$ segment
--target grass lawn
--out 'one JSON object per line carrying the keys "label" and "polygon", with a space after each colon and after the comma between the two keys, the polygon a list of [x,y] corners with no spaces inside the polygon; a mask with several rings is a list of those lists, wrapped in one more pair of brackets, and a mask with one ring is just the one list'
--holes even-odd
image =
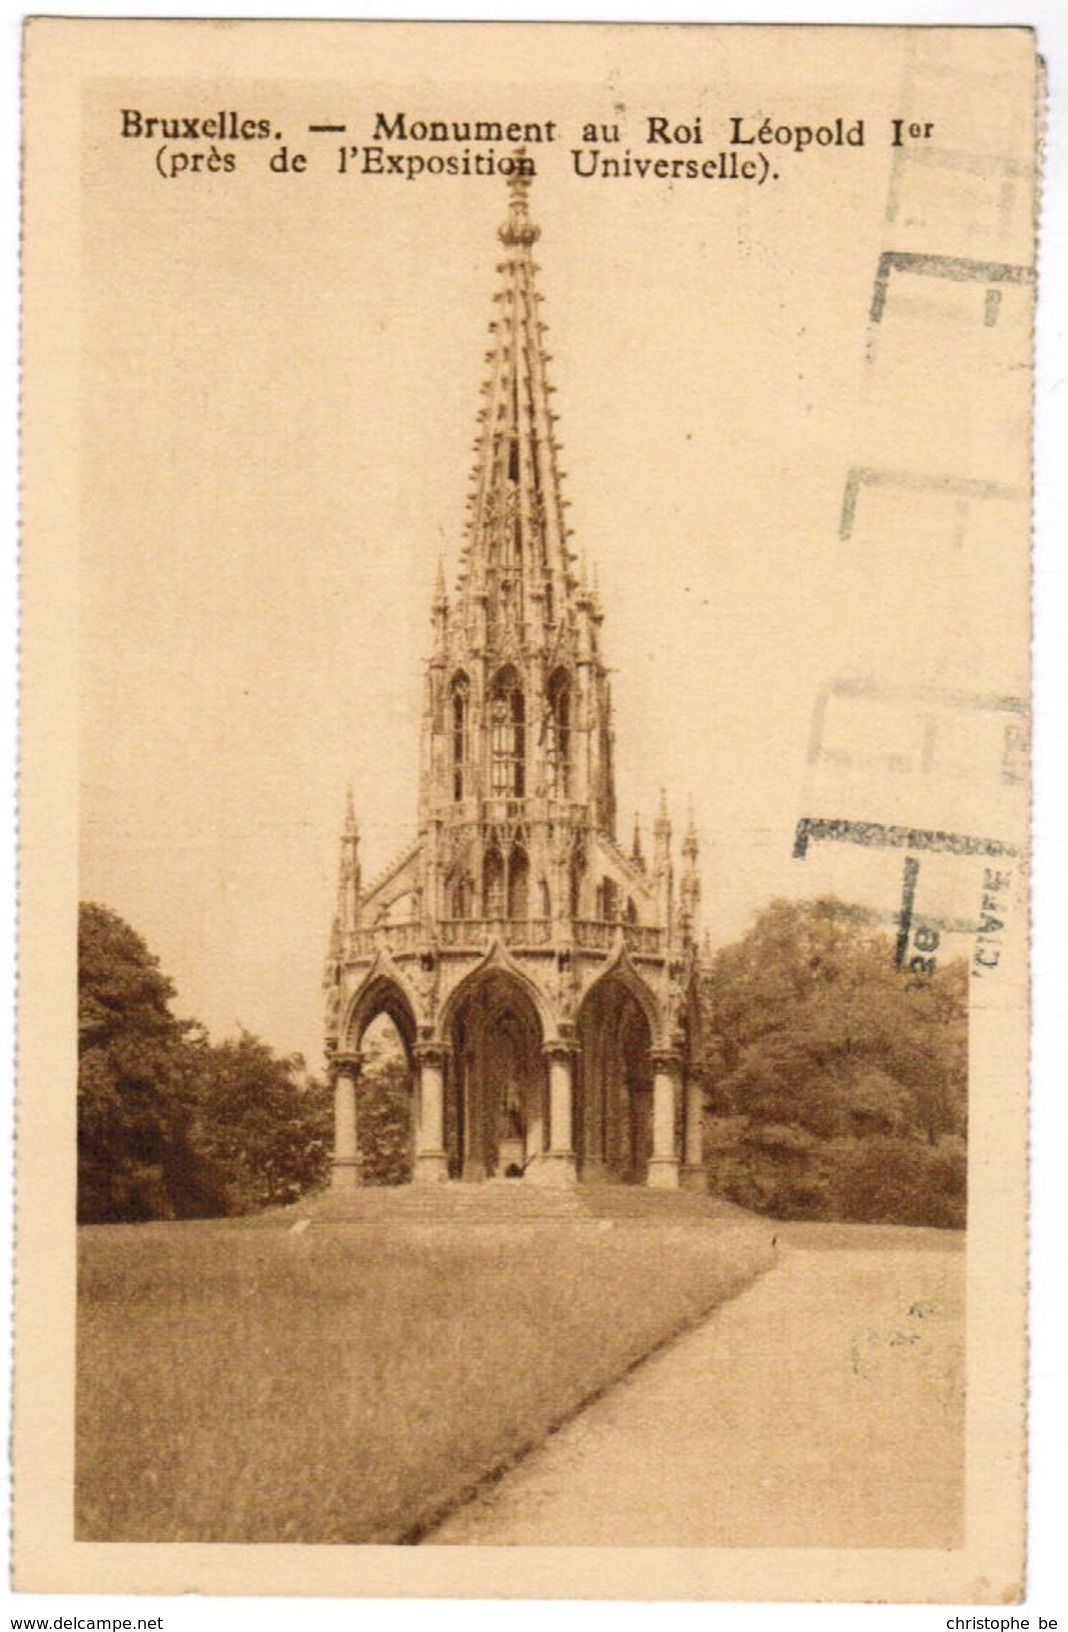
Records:
{"label": "grass lawn", "polygon": [[77,1404],[77,1539],[82,1540],[347,1543],[410,1540],[488,1474],[514,1461],[582,1403],[663,1341],[748,1285],[770,1262],[768,1229],[733,1222],[575,1219],[491,1222],[477,1228],[401,1220],[317,1221],[295,1234],[290,1214],[254,1220],[84,1228],[80,1233]]}

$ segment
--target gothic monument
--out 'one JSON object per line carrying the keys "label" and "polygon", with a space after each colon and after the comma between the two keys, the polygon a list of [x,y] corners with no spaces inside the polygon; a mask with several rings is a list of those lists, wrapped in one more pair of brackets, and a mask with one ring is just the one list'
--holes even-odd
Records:
{"label": "gothic monument", "polygon": [[669,1189],[701,1177],[701,1092],[688,1073],[694,1046],[698,900],[697,841],[691,825],[683,844],[684,868],[676,890],[667,811],[662,797],[649,858],[643,856],[637,829],[629,855],[617,842],[610,684],[601,649],[602,607],[569,550],[532,249],[540,233],[528,214],[529,176],[513,173],[485,386],[467,536],[455,595],[449,600],[440,568],[432,608],[433,649],[427,666],[417,840],[382,876],[364,886],[351,798],[341,842],[338,903],[326,971],[327,1048],[335,1084],[335,1186],[359,1183],[357,1096],[361,1038],[376,1015],[391,1016],[411,1066],[415,1182],[509,1178],[548,1185],[616,1179]]}

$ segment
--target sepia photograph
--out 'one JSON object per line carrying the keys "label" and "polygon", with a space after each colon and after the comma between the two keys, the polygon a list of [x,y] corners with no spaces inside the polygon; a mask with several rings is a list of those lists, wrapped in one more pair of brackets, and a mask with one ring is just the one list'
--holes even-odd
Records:
{"label": "sepia photograph", "polygon": [[1040,67],[1030,29],[35,20],[26,29],[24,922],[13,1532],[21,1591],[1018,1602],[1023,1596],[1032,408]]}

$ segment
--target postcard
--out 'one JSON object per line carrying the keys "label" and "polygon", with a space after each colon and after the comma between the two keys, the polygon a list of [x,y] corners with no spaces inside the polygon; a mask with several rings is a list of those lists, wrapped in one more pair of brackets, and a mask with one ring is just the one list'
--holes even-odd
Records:
{"label": "postcard", "polygon": [[18,1590],[289,1595],[1016,1603],[1024,1591],[1031,447],[1040,66],[1028,28],[34,20],[25,29],[23,709],[14,1541]]}

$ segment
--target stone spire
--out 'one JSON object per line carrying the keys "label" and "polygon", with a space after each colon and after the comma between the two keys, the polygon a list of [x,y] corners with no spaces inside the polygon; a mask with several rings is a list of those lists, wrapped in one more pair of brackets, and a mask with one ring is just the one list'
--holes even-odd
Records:
{"label": "stone spire", "polygon": [[505,255],[498,265],[500,283],[494,298],[498,312],[490,327],[494,343],[486,355],[488,374],[483,386],[466,547],[460,580],[464,622],[488,650],[499,650],[513,643],[536,649],[545,647],[570,607],[574,586],[554,428],[544,336],[532,249],[540,234],[527,209],[530,175],[511,176],[508,214],[498,233]]}
{"label": "stone spire", "polygon": [[699,844],[691,807],[688,824],[682,847],[684,863],[680,884],[680,907],[681,927],[686,940],[696,940],[699,932],[699,918],[701,887],[698,868]]}
{"label": "stone spire", "polygon": [[434,596],[432,604],[431,618],[434,631],[434,657],[438,660],[443,660],[447,639],[449,604],[445,587],[444,568],[442,560],[439,555],[435,584]]}
{"label": "stone spire", "polygon": [[[440,574],[432,601],[433,649],[428,663],[420,781],[420,831],[428,836],[424,900],[439,894],[469,915],[475,900],[488,921],[500,903],[496,880],[503,866],[513,903],[544,908],[549,919],[582,890],[563,887],[563,872],[589,854],[588,831],[597,830],[615,838],[615,798],[610,684],[601,653],[602,615],[596,589],[579,576],[568,544],[547,365],[532,249],[540,235],[528,209],[529,174],[510,177],[507,217],[501,226],[493,341],[482,391],[474,471],[456,594],[448,598]],[[498,830],[500,820],[528,823],[524,832]],[[549,829],[528,825],[547,822],[549,805],[554,806],[551,856]],[[435,821],[450,829],[433,838]],[[571,836],[557,825],[565,816]]]}
{"label": "stone spire", "polygon": [[654,840],[654,852],[657,865],[666,864],[669,858],[672,829],[667,806],[666,792],[662,787],[657,812],[653,826]]}
{"label": "stone spire", "polygon": [[658,894],[659,908],[664,922],[668,924],[670,930],[673,926],[674,888],[674,873],[671,856],[672,827],[669,816],[665,789],[661,789],[657,814],[653,824],[653,875]]}
{"label": "stone spire", "polygon": [[361,872],[359,860],[359,833],[356,819],[352,785],[347,787],[345,821],[341,839],[339,867],[337,921],[339,930],[343,933],[351,932],[358,925],[361,882]]}

